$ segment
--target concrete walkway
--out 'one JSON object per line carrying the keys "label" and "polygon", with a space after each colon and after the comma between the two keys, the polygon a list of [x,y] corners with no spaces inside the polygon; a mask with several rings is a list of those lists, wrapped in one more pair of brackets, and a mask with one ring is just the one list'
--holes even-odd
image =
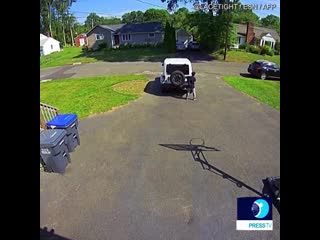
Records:
{"label": "concrete walkway", "polygon": [[[75,240],[135,239],[139,240],[162,239],[218,239],[274,239],[280,239],[280,214],[273,208],[274,231],[236,231],[237,197],[257,196],[255,193],[207,170],[203,170],[200,164],[194,160],[190,151],[175,151],[185,144],[192,138],[203,138],[207,146],[220,150],[203,152],[210,164],[255,189],[262,192],[262,178],[280,175],[280,113],[273,109],[237,91],[225,83],[215,72],[219,72],[219,63],[215,62],[212,68],[195,64],[195,69],[199,72],[197,85],[198,101],[187,101],[174,94],[160,95],[157,81],[151,81],[143,97],[115,111],[81,120],[79,125],[81,144],[71,156],[72,161],[64,175],[41,173],[41,227],[53,228],[57,234]],[[76,67],[78,72],[71,77],[92,73],[85,71],[88,67],[93,65],[103,73],[119,71],[114,68],[104,69],[106,63],[89,64]],[[131,68],[140,71],[147,68],[140,69],[138,64]],[[119,64],[119,69],[128,70]],[[151,72],[159,67],[149,68]],[[147,63],[150,67],[154,63]]]}

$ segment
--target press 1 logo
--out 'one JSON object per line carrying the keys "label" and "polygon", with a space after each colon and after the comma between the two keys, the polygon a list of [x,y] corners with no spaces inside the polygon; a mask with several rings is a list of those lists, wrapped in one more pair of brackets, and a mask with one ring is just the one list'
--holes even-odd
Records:
{"label": "press 1 logo", "polygon": [[272,223],[249,223],[249,228],[257,229],[261,228],[265,228],[268,229],[272,228]]}
{"label": "press 1 logo", "polygon": [[255,217],[259,219],[266,217],[269,212],[269,206],[268,202],[263,199],[259,199],[255,201],[254,201],[252,205],[251,210],[254,216]]}
{"label": "press 1 logo", "polygon": [[241,197],[237,199],[237,216],[236,229],[239,230],[273,230],[272,211],[272,199],[268,197],[263,198],[259,197]]}

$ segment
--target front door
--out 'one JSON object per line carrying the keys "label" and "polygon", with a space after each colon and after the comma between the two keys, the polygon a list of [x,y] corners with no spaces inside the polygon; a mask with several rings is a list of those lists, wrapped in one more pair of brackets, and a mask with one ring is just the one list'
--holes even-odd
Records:
{"label": "front door", "polygon": [[80,46],[82,46],[86,43],[85,42],[84,38],[80,38],[79,41]]}
{"label": "front door", "polygon": [[119,46],[120,40],[119,35],[114,35],[114,39],[116,47],[118,44]]}

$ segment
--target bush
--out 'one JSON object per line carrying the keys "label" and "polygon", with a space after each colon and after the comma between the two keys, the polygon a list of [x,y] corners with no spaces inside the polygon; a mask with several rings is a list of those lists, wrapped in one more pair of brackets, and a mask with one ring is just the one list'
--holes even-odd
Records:
{"label": "bush", "polygon": [[148,43],[140,44],[136,44],[124,43],[126,44],[121,44],[119,47],[119,49],[133,49],[150,48],[159,48],[163,47],[163,43],[153,44],[155,43]]}
{"label": "bush", "polygon": [[264,46],[260,48],[260,54],[263,55],[267,55],[272,56],[274,55],[274,51],[268,46]]}
{"label": "bush", "polygon": [[89,51],[88,46],[83,46],[82,49],[83,52],[88,52]]}
{"label": "bush", "polygon": [[100,50],[108,48],[107,47],[107,43],[103,42],[104,43],[99,43],[98,46],[99,51]]}
{"label": "bush", "polygon": [[259,54],[259,48],[257,48],[257,47],[253,45],[249,45],[248,47],[248,51],[251,53],[255,54]]}
{"label": "bush", "polygon": [[134,47],[135,46],[129,43],[123,43],[125,44],[121,44],[119,47],[119,49],[129,49]]}
{"label": "bush", "polygon": [[216,52],[220,55],[223,55],[225,51],[224,49],[221,49]]}
{"label": "bush", "polygon": [[239,45],[239,49],[248,49],[246,48],[250,45],[246,43]]}

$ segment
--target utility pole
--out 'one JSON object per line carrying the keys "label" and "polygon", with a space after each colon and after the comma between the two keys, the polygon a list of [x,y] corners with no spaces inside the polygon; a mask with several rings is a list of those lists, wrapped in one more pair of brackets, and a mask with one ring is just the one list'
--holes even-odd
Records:
{"label": "utility pole", "polygon": [[[226,31],[225,42],[224,57],[224,61],[226,61],[227,50],[228,42],[229,33],[230,17],[230,11],[229,6],[226,11],[227,11],[226,16],[227,20],[226,18],[227,22],[226,20]],[[229,4],[229,1],[226,2]]]}
{"label": "utility pole", "polygon": [[226,25],[227,25],[226,33],[225,42],[224,57],[224,62],[226,60],[227,48],[228,41],[229,29],[229,24],[227,21]]}

